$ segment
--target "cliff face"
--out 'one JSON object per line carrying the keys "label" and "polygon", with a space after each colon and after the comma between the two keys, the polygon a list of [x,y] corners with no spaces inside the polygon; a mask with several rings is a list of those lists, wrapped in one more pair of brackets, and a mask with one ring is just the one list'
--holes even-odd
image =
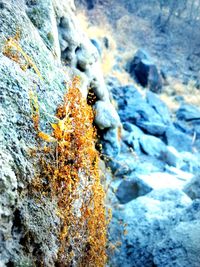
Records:
{"label": "cliff face", "polygon": [[[62,217],[58,213],[58,195],[48,194],[47,190],[39,190],[44,186],[45,172],[41,173],[40,156],[44,149],[52,149],[51,141],[55,136],[51,136],[52,124],[57,122],[55,116],[58,106],[63,103],[63,97],[74,76],[79,76],[80,82],[80,89],[84,98],[88,97],[88,89],[95,97],[95,102],[96,115],[95,122],[100,128],[115,131],[119,125],[119,117],[110,103],[109,94],[106,88],[100,68],[98,51],[80,29],[73,12],[74,6],[72,1],[51,0],[45,1],[32,0],[22,1],[0,1],[0,62],[1,114],[1,145],[0,210],[1,215],[0,226],[0,266],[53,266],[61,264],[65,266],[60,250],[60,231],[62,224]],[[78,249],[74,250],[70,245],[68,240],[68,253],[73,252],[71,265],[75,266],[82,255]],[[81,195],[74,205],[74,216],[81,210]],[[39,187],[35,186],[35,181],[39,176],[43,182]],[[85,250],[90,251],[90,245],[85,241]],[[56,155],[51,154],[47,156],[48,160]],[[84,181],[84,176],[79,185],[83,187]],[[90,181],[89,195],[93,186]],[[38,138],[38,130],[43,138]],[[50,183],[48,177],[45,183]],[[39,122],[40,129],[36,129]],[[85,236],[81,239],[89,240]],[[105,106],[109,107],[105,112]],[[57,150],[51,150],[52,154]]]}

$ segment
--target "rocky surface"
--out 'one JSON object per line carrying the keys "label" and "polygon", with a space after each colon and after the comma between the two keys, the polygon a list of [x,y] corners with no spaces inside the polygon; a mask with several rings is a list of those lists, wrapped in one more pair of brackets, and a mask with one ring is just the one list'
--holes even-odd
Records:
{"label": "rocky surface", "polygon": [[[40,108],[40,129],[46,133],[51,132],[51,125],[54,121],[54,115],[58,106],[62,101],[66,88],[65,83],[69,83],[76,74],[81,78],[81,90],[84,97],[88,95],[89,87],[91,87],[100,105],[96,104],[99,113],[104,114],[100,120],[97,114],[96,121],[97,127],[105,127],[112,130],[118,127],[119,119],[117,114],[110,104],[109,95],[100,68],[98,51],[92,43],[80,29],[78,22],[73,12],[74,6],[72,1],[58,1],[54,0],[42,1],[0,1],[0,69],[1,77],[0,81],[1,97],[1,150],[0,205],[0,266],[55,266],[59,249],[59,237],[60,219],[57,214],[56,201],[44,196],[40,202],[30,191],[31,186],[34,182],[38,168],[37,158],[31,157],[31,151],[37,148],[36,134],[32,120],[32,112],[30,103],[32,94],[37,95]],[[14,56],[5,53],[6,42],[10,37],[16,45],[13,49]],[[110,109],[105,112],[105,105],[109,105]]]}
{"label": "rocky surface", "polygon": [[121,150],[117,157],[113,156],[108,163],[114,176],[114,180],[110,182],[110,201],[113,207],[113,217],[110,225],[109,238],[112,245],[109,251],[110,259],[110,266],[118,266],[137,267],[141,266],[150,267],[157,266],[161,267],[166,266],[196,266],[200,265],[199,252],[199,233],[198,229],[199,221],[199,203],[195,199],[199,199],[199,145],[198,141],[199,111],[195,106],[182,103],[174,116],[163,102],[152,92],[147,92],[143,96],[133,85],[120,86],[113,80],[107,83],[118,106],[119,115],[122,122]]}
{"label": "rocky surface", "polygon": [[[31,110],[31,101],[38,101],[33,97],[37,95],[40,108],[40,129],[46,133],[51,133],[51,124],[55,122],[55,114],[58,106],[62,101],[63,96],[74,76],[79,76],[82,94],[92,106],[95,114],[94,122],[102,145],[102,157],[105,161],[107,168],[101,166],[107,181],[107,205],[112,208],[113,215],[109,226],[108,243],[108,266],[119,267],[172,267],[200,267],[200,261],[200,222],[199,184],[200,158],[200,109],[188,103],[182,97],[178,97],[179,107],[174,114],[157,94],[163,85],[161,80],[164,76],[152,59],[143,52],[138,52],[129,67],[139,82],[150,90],[139,90],[134,83],[121,85],[119,79],[108,76],[105,83],[101,68],[100,59],[102,52],[101,44],[95,39],[89,39],[82,30],[74,13],[75,9],[73,1],[50,0],[44,1],[0,0],[0,47],[1,131],[0,139],[1,143],[0,160],[1,166],[0,189],[0,266],[66,266],[58,262],[60,217],[58,216],[56,199],[51,199],[44,195],[38,199],[31,189],[36,180],[38,169],[38,159],[32,154],[38,145],[33,120],[33,106]],[[14,40],[15,44],[13,56],[4,52],[8,40]],[[71,266],[78,266],[79,249],[73,257]],[[86,1],[88,9],[93,9],[97,1]],[[109,48],[109,40],[105,35],[104,46]],[[81,196],[77,203],[77,215],[80,210]],[[116,109],[111,103],[115,102]]]}

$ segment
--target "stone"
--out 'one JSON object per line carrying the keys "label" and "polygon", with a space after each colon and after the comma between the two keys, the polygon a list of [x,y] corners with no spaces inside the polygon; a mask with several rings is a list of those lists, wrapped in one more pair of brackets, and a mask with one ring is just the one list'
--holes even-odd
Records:
{"label": "stone", "polygon": [[[180,266],[185,267],[189,266],[194,267],[198,267],[200,264],[200,218],[199,214],[200,208],[199,202],[193,204],[185,209],[181,217],[181,219],[169,232],[162,241],[157,243],[153,252],[153,257],[155,265],[159,267],[164,266],[168,267],[175,266]],[[187,213],[191,213],[189,217]]]}
{"label": "stone", "polygon": [[160,117],[162,122],[165,124],[170,124],[171,122],[171,118],[169,110],[165,103],[155,94],[149,91],[148,91],[146,95],[146,100],[149,105],[155,110]]}
{"label": "stone", "polygon": [[122,122],[126,123],[128,122],[137,126],[143,130],[153,135],[157,135],[158,136],[163,135],[166,129],[171,123],[170,116],[169,112],[165,104],[160,100],[158,98],[155,94],[151,93],[147,94],[146,99],[139,93],[137,89],[132,86],[125,86],[121,87],[115,87],[111,90],[113,94],[114,98],[118,102],[119,115]]}
{"label": "stone", "polygon": [[118,187],[116,192],[116,196],[119,201],[121,204],[125,204],[134,199],[140,196],[145,195],[151,191],[153,189],[147,185],[142,179],[139,179],[136,177],[131,176],[131,178],[129,177],[126,181],[126,179],[121,182]]}
{"label": "stone", "polygon": [[137,123],[137,127],[138,126],[145,131],[150,134],[154,135],[159,136],[164,134],[167,128],[167,126],[165,124],[158,122],[159,123],[155,122],[151,122],[139,120],[135,123]]}
{"label": "stone", "polygon": [[115,110],[113,105],[111,103],[102,101],[101,102],[100,100],[96,102],[94,106],[95,116],[95,122],[99,129],[104,130],[102,129],[111,128],[119,127],[120,125],[120,120]]}
{"label": "stone", "polygon": [[190,181],[192,176],[194,175],[184,175],[184,173],[175,174],[171,174],[166,172],[153,172],[155,173],[143,174],[138,175],[138,178],[144,182],[149,188],[154,189],[164,189],[169,188],[174,189],[178,189],[182,190],[188,181]]}
{"label": "stone", "polygon": [[165,131],[166,142],[168,146],[172,146],[176,148],[176,150],[180,152],[185,151],[191,151],[192,149],[192,138],[185,134],[180,131],[174,127],[173,126],[169,126],[171,127],[167,128],[166,133]]}
{"label": "stone", "polygon": [[143,135],[143,134],[142,130],[135,125],[128,122],[124,122],[126,123],[123,123],[123,128],[127,131],[132,134],[134,139],[138,139],[139,137]]}
{"label": "stone", "polygon": [[[52,133],[52,124],[57,122],[55,115],[58,107],[63,101],[64,96],[70,86],[74,76],[80,77],[80,91],[84,99],[87,99],[88,90],[91,84],[98,100],[106,101],[110,105],[110,97],[102,73],[97,50],[88,38],[82,31],[73,11],[71,0],[21,1],[9,1],[3,1],[0,10],[0,21],[1,27],[0,42],[1,46],[0,57],[0,85],[1,97],[0,118],[1,122],[0,137],[1,142],[0,161],[1,165],[0,192],[0,266],[54,266],[59,263],[60,231],[62,227],[61,216],[58,215],[58,198],[54,195],[43,194],[43,186],[33,189],[34,185],[38,184],[37,177],[42,168],[41,165],[42,153],[45,153],[46,142],[37,137],[39,131],[48,134]],[[80,178],[76,202],[72,203],[72,212],[77,218],[82,198],[81,191],[85,186],[85,173],[84,179]],[[37,100],[39,104],[40,122],[39,129],[35,129],[33,122],[33,117],[37,108]],[[6,53],[3,50],[9,38],[14,38],[16,33],[16,39],[11,50]],[[115,149],[119,150],[119,144],[114,144],[117,139],[117,128],[114,128],[114,137],[110,136],[111,148],[115,145]],[[82,256],[81,252],[75,249],[75,254],[70,265],[77,266],[77,260]],[[58,161],[57,156],[52,154],[48,159],[48,164],[53,164]],[[113,109],[113,116],[117,119],[117,112]],[[36,150],[38,157],[34,156]],[[109,124],[113,125],[113,121]]]}
{"label": "stone", "polygon": [[152,136],[148,135],[144,135],[140,137],[139,142],[143,151],[147,154],[151,156],[153,156],[159,158],[166,150],[166,146],[159,138]]}
{"label": "stone", "polygon": [[[113,252],[111,257],[109,258],[111,266],[122,267],[120,266],[133,267],[139,267],[143,266],[151,267],[155,266],[156,256],[154,252],[158,244],[162,244],[162,241],[179,222],[179,218],[186,207],[187,208],[191,203],[191,199],[181,191],[176,189],[163,189],[161,190],[154,190],[147,194],[131,201],[124,205],[121,205],[113,211],[113,217],[110,224],[109,240],[114,244],[118,241],[122,242]],[[178,253],[173,257],[178,261],[179,257]],[[190,263],[190,259],[188,255],[185,262]],[[195,233],[198,235],[199,229],[196,229]],[[160,257],[165,258],[164,252]],[[194,245],[194,251],[198,251]],[[185,246],[181,249],[184,251]],[[183,267],[190,266],[189,264]],[[166,265],[159,265],[160,267]]]}
{"label": "stone", "polygon": [[118,129],[116,128],[110,128],[103,133],[102,138],[103,145],[102,152],[105,155],[110,159],[114,158],[118,156],[120,152],[120,144],[118,136]]}
{"label": "stone", "polygon": [[146,52],[142,50],[138,50],[135,55],[132,61],[131,60],[129,71],[131,75],[135,78],[136,78],[137,82],[141,84],[144,88],[148,86],[151,91],[157,93],[161,92],[162,86],[162,82],[161,75],[160,75],[156,66],[152,61]]}
{"label": "stone", "polygon": [[143,132],[136,126],[132,124],[130,124],[131,128],[129,128],[133,131],[129,132],[124,130],[122,132],[122,139],[125,144],[129,147],[133,148],[136,153],[140,153],[141,151],[139,143],[139,139],[143,134]]}
{"label": "stone", "polygon": [[183,162],[183,163],[180,168],[182,170],[187,172],[194,173],[194,174],[199,172],[200,166],[199,157],[197,153],[183,152],[181,152],[180,155],[180,157]]}
{"label": "stone", "polygon": [[197,119],[200,123],[200,109],[198,107],[191,105],[187,104],[183,104],[178,110],[176,113],[176,115],[179,120],[192,121],[197,121]]}
{"label": "stone", "polygon": [[180,153],[173,147],[171,146],[167,146],[167,149],[161,153],[160,159],[170,166],[173,166],[179,168],[183,165],[183,160]]}
{"label": "stone", "polygon": [[192,178],[185,186],[183,191],[192,199],[200,199],[200,177],[198,174]]}
{"label": "stone", "polygon": [[129,174],[136,168],[137,164],[138,164],[136,159],[133,154],[129,153],[122,153],[124,154],[120,154],[116,157],[111,160],[111,162],[109,162],[109,165],[112,171],[116,177],[119,177],[123,178],[124,175]]}
{"label": "stone", "polygon": [[190,172],[184,171],[179,168],[171,166],[166,165],[165,167],[165,171],[170,174],[171,174],[176,177],[183,182],[182,183],[182,184],[187,183],[193,178],[194,174]]}

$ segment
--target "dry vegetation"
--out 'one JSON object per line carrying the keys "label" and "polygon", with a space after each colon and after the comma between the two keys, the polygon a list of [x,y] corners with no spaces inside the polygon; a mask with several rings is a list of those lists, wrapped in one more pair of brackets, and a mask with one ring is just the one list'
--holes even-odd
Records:
{"label": "dry vegetation", "polygon": [[56,115],[57,122],[52,124],[53,131],[51,135],[41,132],[38,124],[39,120],[39,110],[36,117],[37,103],[33,113],[33,120],[41,148],[41,139],[45,153],[39,155],[41,170],[34,185],[37,190],[42,190],[47,197],[57,198],[58,206],[57,213],[61,219],[62,224],[60,230],[60,240],[61,244],[58,258],[58,262],[68,266],[76,262],[77,266],[104,266],[106,261],[106,255],[105,251],[106,243],[106,229],[107,225],[105,213],[104,200],[105,194],[101,184],[98,165],[99,161],[99,155],[95,148],[96,131],[93,126],[93,113],[92,109],[83,98],[78,88],[78,80],[75,79],[65,96],[63,104],[58,107]]}
{"label": "dry vegetation", "polygon": [[[58,237],[60,244],[57,260],[58,266],[105,266],[107,258],[106,253],[106,236],[107,224],[104,201],[105,193],[100,181],[99,164],[99,154],[95,148],[96,136],[96,131],[93,125],[94,114],[92,108],[82,96],[79,88],[79,79],[75,78],[64,96],[63,103],[58,106],[55,116],[51,116],[56,121],[51,124],[53,133],[49,134],[41,131],[39,126],[42,122],[40,116],[40,106],[37,96],[33,90],[30,90],[30,104],[32,112],[32,119],[36,137],[37,148],[31,151],[31,155],[37,162],[37,170],[33,181],[29,188],[29,194],[40,202],[46,198],[57,201],[57,210],[56,212],[60,219],[59,233]],[[18,63],[23,70],[26,70],[26,66],[32,67],[38,76],[42,79],[39,71],[29,56],[24,52],[19,43],[19,38],[17,34],[14,38],[10,38],[6,41],[3,54]]]}

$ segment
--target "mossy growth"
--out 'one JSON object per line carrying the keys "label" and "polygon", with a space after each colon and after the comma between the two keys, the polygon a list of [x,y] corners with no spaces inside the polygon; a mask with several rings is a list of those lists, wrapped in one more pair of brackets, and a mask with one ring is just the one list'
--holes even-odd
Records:
{"label": "mossy growth", "polygon": [[107,258],[106,255],[106,233],[107,225],[104,202],[105,194],[104,190],[101,184],[99,170],[99,154],[95,148],[96,136],[96,131],[93,125],[93,110],[83,98],[79,89],[79,79],[75,78],[64,97],[63,103],[58,107],[55,117],[56,123],[52,123],[52,132],[50,135],[40,131],[39,105],[36,98],[32,93],[30,96],[33,113],[32,117],[39,144],[35,154],[39,160],[40,171],[34,181],[33,185],[37,194],[43,197],[48,197],[57,199],[57,213],[61,220],[60,233],[58,238],[60,243],[57,262],[58,266],[105,266]]}

